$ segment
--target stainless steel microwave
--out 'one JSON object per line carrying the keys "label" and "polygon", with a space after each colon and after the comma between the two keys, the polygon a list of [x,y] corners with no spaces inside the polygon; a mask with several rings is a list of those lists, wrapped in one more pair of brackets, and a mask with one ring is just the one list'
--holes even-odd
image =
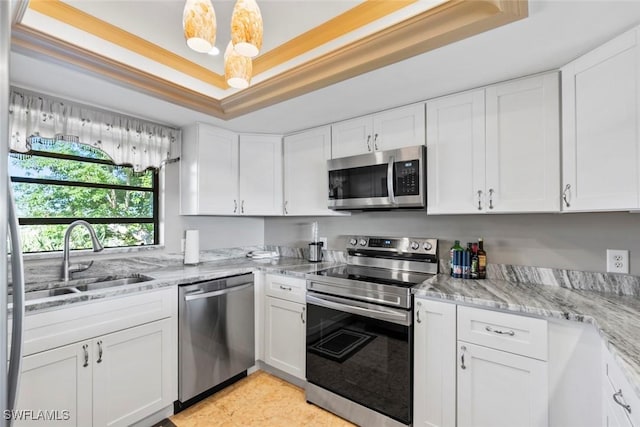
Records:
{"label": "stainless steel microwave", "polygon": [[424,208],[426,204],[426,184],[425,180],[426,158],[426,148],[422,146],[410,147],[328,160],[328,208],[338,210],[390,209],[403,208]]}

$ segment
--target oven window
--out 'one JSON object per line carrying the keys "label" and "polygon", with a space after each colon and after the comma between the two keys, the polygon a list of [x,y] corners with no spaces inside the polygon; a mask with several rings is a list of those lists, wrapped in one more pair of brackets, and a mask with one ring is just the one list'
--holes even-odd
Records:
{"label": "oven window", "polygon": [[412,395],[411,390],[411,327],[399,325],[323,307],[307,303],[306,377],[312,383],[406,424],[411,422]]}
{"label": "oven window", "polygon": [[387,174],[388,164],[370,166],[329,171],[329,199],[352,199],[363,198],[388,197],[387,180]]}

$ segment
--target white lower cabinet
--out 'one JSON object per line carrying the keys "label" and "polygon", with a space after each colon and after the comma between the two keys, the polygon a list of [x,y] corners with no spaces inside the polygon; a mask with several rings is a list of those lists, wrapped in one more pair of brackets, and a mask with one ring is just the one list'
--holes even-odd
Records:
{"label": "white lower cabinet", "polygon": [[33,413],[35,420],[23,419],[16,419],[14,426],[18,427],[27,426],[43,426],[49,422],[62,427],[83,427],[92,425],[92,369],[88,362],[90,341],[73,344],[31,355],[23,358],[18,401],[16,407],[20,411],[46,411],[55,417],[49,421],[37,420],[39,414]]}
{"label": "white lower cabinet", "polygon": [[25,318],[24,352],[17,405],[18,415],[27,415],[16,421],[15,426],[42,426],[46,425],[86,427],[127,426],[169,413],[177,396],[177,286],[84,304],[72,305],[66,308],[33,314]]}
{"label": "white lower cabinet", "polygon": [[[23,359],[20,393],[17,408],[21,410],[39,410],[58,411],[50,413],[63,421],[55,421],[55,425],[84,427],[89,426],[128,426],[164,408],[173,402],[172,389],[175,358],[171,355],[176,345],[170,341],[173,334],[171,319],[165,319],[127,329],[85,341],[27,356]],[[44,425],[42,419],[29,422],[16,422],[15,426]]]}
{"label": "white lower cabinet", "polygon": [[269,365],[301,379],[305,379],[305,353],[306,321],[305,304],[285,300],[268,296],[267,295],[265,305],[265,362]]}
{"label": "white lower cabinet", "polygon": [[110,334],[96,339],[93,346],[93,426],[126,426],[160,410],[172,402],[171,389],[173,371],[171,365],[174,361],[171,353],[175,346],[171,342],[171,319],[166,319]]}
{"label": "white lower cabinet", "polygon": [[460,341],[458,341],[458,394],[457,405],[458,427],[510,427],[514,426],[525,427],[544,427],[548,425],[548,400],[547,367],[546,362]]}
{"label": "white lower cabinet", "polygon": [[416,297],[414,315],[414,404],[413,425],[417,427],[456,427],[456,304],[439,302]]}
{"label": "white lower cabinet", "polygon": [[603,424],[608,427],[636,427],[640,426],[640,399],[634,389],[620,369],[612,353],[603,345],[602,352],[602,360],[603,364],[602,371]]}

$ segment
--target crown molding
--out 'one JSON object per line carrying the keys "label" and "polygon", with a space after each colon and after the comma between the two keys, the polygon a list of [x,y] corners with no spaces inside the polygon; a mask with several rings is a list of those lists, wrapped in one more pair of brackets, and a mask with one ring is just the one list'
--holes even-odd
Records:
{"label": "crown molding", "polygon": [[528,0],[451,0],[434,8],[295,67],[220,100],[213,98],[59,39],[20,24],[14,25],[12,29],[12,50],[79,70],[175,104],[222,119],[228,120],[376,69],[429,51],[517,20],[525,18],[528,14]]}

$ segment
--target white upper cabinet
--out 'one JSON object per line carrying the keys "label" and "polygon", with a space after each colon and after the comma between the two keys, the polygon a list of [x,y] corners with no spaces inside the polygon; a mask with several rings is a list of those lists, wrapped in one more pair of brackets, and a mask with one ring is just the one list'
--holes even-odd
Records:
{"label": "white upper cabinet", "polygon": [[282,137],[278,135],[250,135],[240,134],[240,141],[239,192],[240,214],[249,215],[282,215]]}
{"label": "white upper cabinet", "polygon": [[278,215],[282,213],[282,137],[278,135],[266,135],[238,134],[201,123],[183,128],[183,140],[180,166],[181,170],[180,197],[182,215]]}
{"label": "white upper cabinet", "polygon": [[335,213],[327,208],[328,179],[327,162],[331,157],[331,130],[329,126],[317,128],[284,137],[284,215],[331,215]]}
{"label": "white upper cabinet", "polygon": [[429,214],[465,213],[484,212],[481,199],[485,186],[485,109],[484,90],[476,90],[429,101],[427,103],[427,210]]}
{"label": "white upper cabinet", "polygon": [[640,68],[637,36],[638,29],[634,29],[568,64],[562,68],[563,116],[563,197],[562,210],[567,211],[588,211],[637,209],[639,205],[638,142],[638,113]]}
{"label": "white upper cabinet", "polygon": [[180,186],[180,198],[181,202],[180,211],[182,215],[232,215],[238,212],[238,134],[200,123],[191,126],[183,128],[182,149],[180,164],[181,181]]}
{"label": "white upper cabinet", "polygon": [[560,99],[558,74],[554,73],[526,78],[486,88],[486,184],[488,208],[500,212],[558,212],[560,208],[559,196],[560,176]]}
{"label": "white upper cabinet", "polygon": [[411,146],[424,145],[425,141],[425,119],[424,104],[420,103],[382,112],[372,115],[340,122],[332,125],[332,158],[338,158],[361,154],[371,153],[377,151],[388,150]]}
{"label": "white upper cabinet", "polygon": [[495,85],[485,88],[432,100],[427,102],[427,214],[544,212],[559,212],[560,169],[559,92],[557,73],[549,73]]}

